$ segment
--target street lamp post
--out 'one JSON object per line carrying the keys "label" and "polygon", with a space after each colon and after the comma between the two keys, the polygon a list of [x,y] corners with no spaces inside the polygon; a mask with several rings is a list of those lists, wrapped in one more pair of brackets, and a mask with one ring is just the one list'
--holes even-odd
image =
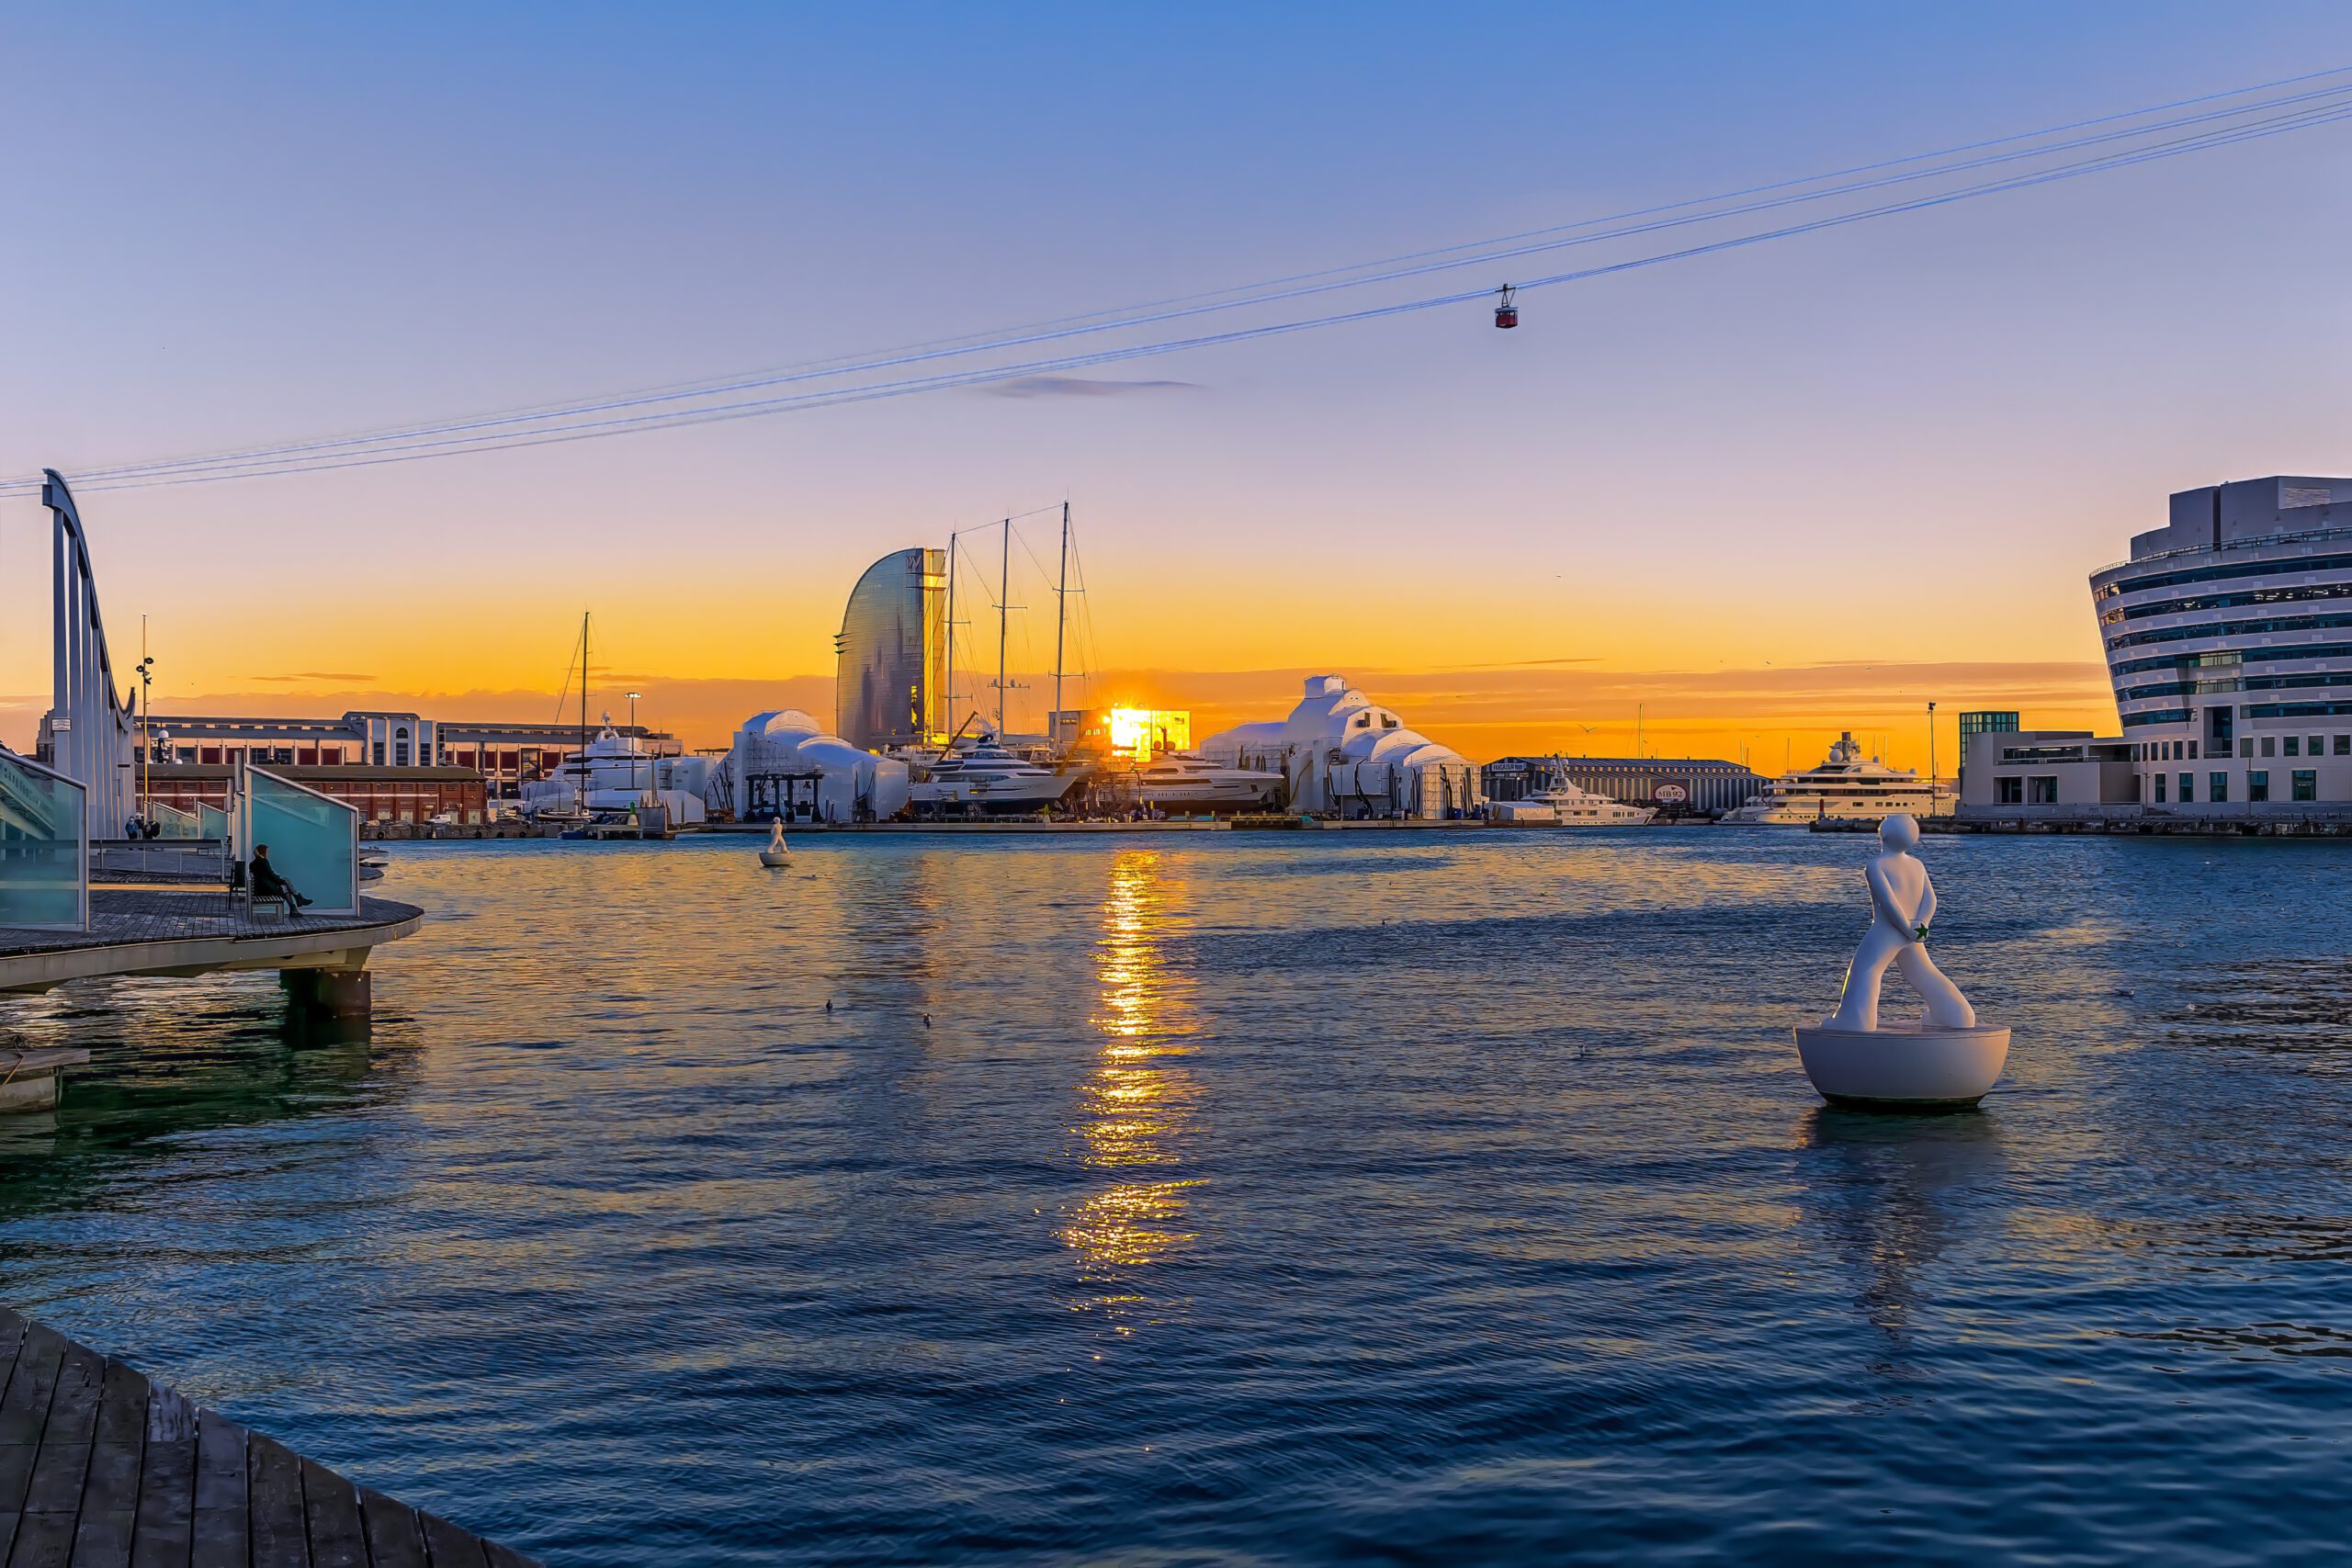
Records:
{"label": "street lamp post", "polygon": [[1929,800],[1928,807],[1930,814],[1935,814],[1937,783],[1935,712],[1937,705],[1935,701],[1931,700],[1927,703],[1927,708],[1930,758]]}
{"label": "street lamp post", "polygon": [[153,662],[153,657],[142,657],[137,667],[141,678],[140,712],[136,728],[140,738],[140,767],[137,784],[138,813],[143,823],[150,790],[149,764],[152,755],[153,744],[149,730],[152,720],[152,672]]}

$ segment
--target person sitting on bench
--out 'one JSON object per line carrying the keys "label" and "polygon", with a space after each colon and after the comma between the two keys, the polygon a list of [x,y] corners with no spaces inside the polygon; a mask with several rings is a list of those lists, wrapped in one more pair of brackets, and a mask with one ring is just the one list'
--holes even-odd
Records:
{"label": "person sitting on bench", "polygon": [[249,868],[250,881],[254,897],[265,898],[282,898],[290,913],[313,902],[300,894],[274,869],[267,858],[267,845],[256,844]]}

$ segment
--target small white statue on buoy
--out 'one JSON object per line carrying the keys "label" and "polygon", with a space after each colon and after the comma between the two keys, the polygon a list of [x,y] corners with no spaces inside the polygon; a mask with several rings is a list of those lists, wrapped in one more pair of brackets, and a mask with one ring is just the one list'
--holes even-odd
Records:
{"label": "small white statue on buoy", "polygon": [[[1906,813],[1893,813],[1881,825],[1882,852],[1865,869],[1873,919],[1848,971],[1839,1007],[1818,1026],[1794,1031],[1804,1068],[1818,1091],[1832,1101],[1908,1106],[1973,1105],[1996,1084],[2006,1063],[2010,1030],[1982,1026],[1962,993],[1932,962],[1926,946],[1938,904],[1926,867],[1910,852],[1919,842],[1918,824]],[[1917,1028],[1882,1029],[1878,1022],[1883,977],[1892,964],[1922,999],[1924,1017]]]}
{"label": "small white statue on buoy", "polygon": [[759,852],[759,858],[763,867],[776,868],[789,865],[791,857],[786,843],[783,823],[780,818],[774,821],[770,839],[766,847]]}

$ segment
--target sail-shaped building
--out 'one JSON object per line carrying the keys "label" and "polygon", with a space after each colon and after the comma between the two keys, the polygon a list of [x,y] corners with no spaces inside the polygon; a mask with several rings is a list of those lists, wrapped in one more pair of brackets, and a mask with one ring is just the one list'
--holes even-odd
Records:
{"label": "sail-shaped building", "polygon": [[947,555],[942,548],[911,548],[892,553],[870,566],[852,590],[837,637],[836,730],[852,747],[874,750],[939,744],[947,737]]}

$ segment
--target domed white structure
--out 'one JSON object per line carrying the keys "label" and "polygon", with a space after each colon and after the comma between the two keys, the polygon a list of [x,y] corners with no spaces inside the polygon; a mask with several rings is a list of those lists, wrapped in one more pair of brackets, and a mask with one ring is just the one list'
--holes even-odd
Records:
{"label": "domed white structure", "polygon": [[1226,766],[1283,773],[1288,780],[1291,807],[1300,811],[1363,816],[1438,818],[1473,812],[1481,801],[1478,770],[1469,760],[1405,726],[1398,716],[1334,674],[1307,678],[1303,699],[1283,721],[1241,725],[1211,737],[1198,747],[1201,753]]}
{"label": "domed white structure", "polygon": [[751,716],[737,731],[729,755],[713,773],[708,797],[711,806],[730,808],[741,820],[755,820],[776,815],[790,820],[847,823],[892,818],[908,805],[910,774],[906,763],[859,749],[837,736],[823,732],[815,717],[798,710],[772,710]]}

